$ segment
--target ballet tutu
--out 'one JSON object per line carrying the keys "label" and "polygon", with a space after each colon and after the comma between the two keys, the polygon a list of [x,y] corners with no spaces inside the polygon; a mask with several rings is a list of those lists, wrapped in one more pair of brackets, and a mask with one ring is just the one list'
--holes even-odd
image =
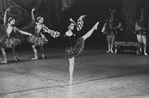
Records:
{"label": "ballet tutu", "polygon": [[74,46],[70,47],[66,47],[65,52],[65,57],[67,58],[71,58],[79,54],[83,51],[85,43],[83,38],[82,37],[80,38],[75,42]]}
{"label": "ballet tutu", "polygon": [[21,44],[21,40],[17,38],[11,37],[12,38],[8,38],[5,34],[4,36],[0,38],[0,47],[3,48],[12,48],[14,45],[14,47],[20,44]]}
{"label": "ballet tutu", "polygon": [[30,43],[36,46],[38,46],[43,45],[48,43],[48,41],[44,35],[40,36],[37,36],[33,35],[29,37],[28,40]]}

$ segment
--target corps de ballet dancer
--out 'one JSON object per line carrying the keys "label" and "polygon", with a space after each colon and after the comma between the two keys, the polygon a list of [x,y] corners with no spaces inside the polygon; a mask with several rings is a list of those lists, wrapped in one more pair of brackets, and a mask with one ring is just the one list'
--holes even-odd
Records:
{"label": "corps de ballet dancer", "polygon": [[73,80],[73,76],[75,61],[75,56],[80,54],[83,50],[85,45],[85,40],[91,36],[94,30],[98,30],[97,29],[99,22],[98,22],[84,35],[80,37],[79,37],[75,31],[75,29],[77,29],[76,31],[80,31],[82,28],[84,23],[83,20],[85,16],[86,15],[82,15],[77,22],[77,24],[72,18],[68,19],[70,20],[70,25],[69,23],[68,29],[65,33],[66,46],[65,51],[65,55],[67,59],[68,57],[69,63],[69,73],[70,77],[69,84],[72,85]]}
{"label": "corps de ballet dancer", "polygon": [[19,60],[17,54],[16,50],[15,49],[16,46],[20,44],[21,44],[21,39],[16,37],[16,36],[18,33],[31,36],[32,34],[29,33],[18,29],[15,25],[15,21],[16,21],[14,18],[10,17],[7,19],[7,14],[10,10],[9,8],[5,11],[4,16],[3,20],[4,22],[4,23],[1,28],[2,29],[1,32],[2,30],[1,34],[2,32],[0,39],[0,45],[2,54],[4,59],[1,63],[5,63],[9,62],[7,60],[5,49],[8,48],[12,48],[12,50],[14,57],[15,61],[18,61]]}
{"label": "corps de ballet dancer", "polygon": [[32,26],[34,27],[34,31],[33,35],[28,38],[28,41],[32,44],[33,54],[34,52],[34,57],[30,59],[33,60],[38,60],[37,52],[36,47],[37,46],[41,47],[40,48],[41,54],[43,59],[44,58],[45,58],[43,45],[48,43],[48,42],[47,38],[42,34],[45,32],[49,34],[53,37],[55,38],[60,36],[60,32],[52,30],[51,30],[46,26],[43,24],[44,20],[44,18],[40,16],[39,15],[35,21],[35,18],[34,13],[33,13],[35,9],[33,7],[31,12],[32,22]]}

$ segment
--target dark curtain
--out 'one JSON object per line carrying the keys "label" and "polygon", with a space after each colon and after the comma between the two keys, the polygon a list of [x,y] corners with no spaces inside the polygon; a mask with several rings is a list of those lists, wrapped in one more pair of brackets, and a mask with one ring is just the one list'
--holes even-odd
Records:
{"label": "dark curtain", "polygon": [[138,4],[138,0],[123,0],[122,3],[122,14],[124,22],[122,23],[124,23],[124,27],[125,37],[124,36],[125,41],[138,41],[136,39],[136,35],[134,33],[134,29],[135,23],[137,16]]}
{"label": "dark curtain", "polygon": [[71,7],[72,5],[73,7],[73,5],[75,1],[76,0],[62,0],[62,11],[64,11]]}

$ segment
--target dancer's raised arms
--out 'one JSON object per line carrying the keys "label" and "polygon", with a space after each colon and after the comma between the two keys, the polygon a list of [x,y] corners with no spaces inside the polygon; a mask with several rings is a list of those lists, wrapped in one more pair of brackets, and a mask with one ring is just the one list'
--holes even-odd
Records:
{"label": "dancer's raised arms", "polygon": [[4,14],[3,21],[5,25],[7,21],[7,15],[8,11],[10,11],[9,7],[7,10],[6,8],[6,12],[5,10]]}

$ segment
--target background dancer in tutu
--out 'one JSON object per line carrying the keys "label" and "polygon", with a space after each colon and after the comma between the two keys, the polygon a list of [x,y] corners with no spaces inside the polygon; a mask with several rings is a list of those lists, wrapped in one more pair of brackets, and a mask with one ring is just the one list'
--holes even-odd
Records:
{"label": "background dancer in tutu", "polygon": [[21,44],[21,40],[15,36],[18,36],[16,35],[20,33],[22,34],[31,36],[32,34],[26,32],[18,29],[19,28],[15,27],[15,19],[11,17],[7,19],[7,14],[9,10],[10,12],[10,9],[7,9],[4,14],[4,18],[3,19],[4,23],[2,27],[1,28],[3,32],[1,32],[0,43],[0,45],[3,57],[4,57],[4,60],[0,63],[7,63],[6,52],[5,53],[5,48],[12,48],[13,56],[14,54],[15,61],[18,61],[18,58],[15,48],[17,45]]}
{"label": "background dancer in tutu", "polygon": [[46,32],[51,35],[51,36],[55,38],[60,36],[60,33],[56,31],[51,30],[43,24],[44,20],[44,18],[40,16],[38,18],[37,16],[37,21],[35,21],[34,13],[33,13],[35,9],[33,8],[31,12],[32,22],[32,26],[34,26],[34,32],[33,36],[31,36],[28,40],[32,45],[33,43],[32,48],[34,53],[34,57],[30,59],[33,60],[37,60],[38,59],[36,47],[37,46],[41,47],[40,48],[41,54],[43,59],[44,58],[45,58],[43,45],[47,43],[48,43],[48,41],[44,35],[42,34],[45,32]]}
{"label": "background dancer in tutu", "polygon": [[110,9],[110,16],[107,20],[106,18],[106,21],[103,27],[101,33],[102,31],[104,35],[105,33],[107,37],[108,46],[108,50],[107,53],[112,52],[110,53],[114,53],[113,50],[114,43],[116,34],[117,34],[117,29],[120,28],[121,28],[121,23],[119,22],[118,21],[115,17],[115,12],[117,12],[113,9]]}
{"label": "background dancer in tutu", "polygon": [[149,21],[146,17],[145,14],[145,10],[141,8],[140,10],[141,14],[140,19],[137,20],[135,24],[135,33],[137,36],[138,43],[139,41],[142,45],[143,46],[141,47],[140,48],[140,54],[142,51],[142,47],[143,47],[144,51],[143,49],[144,55],[148,55],[146,51],[147,49],[147,37],[148,33],[147,35],[149,25]]}
{"label": "background dancer in tutu", "polygon": [[[71,23],[70,24],[68,27],[68,29],[65,33],[65,39],[67,40],[65,52],[66,54],[66,58],[70,59],[69,60],[69,69],[70,79],[69,84],[71,85],[73,81],[73,74],[75,61],[73,60],[75,60],[75,56],[79,54],[83,51],[85,43],[85,40],[91,36],[94,30],[96,30],[98,26],[99,22],[98,22],[93,26],[91,30],[89,30],[86,34],[81,37],[78,37],[76,33],[74,31],[75,27],[81,26],[79,28],[81,28],[76,30],[80,31],[82,29],[83,25],[82,26],[80,24],[76,24],[74,20],[71,18],[70,19]],[[81,15],[82,19],[86,16],[84,16],[82,17]]]}

